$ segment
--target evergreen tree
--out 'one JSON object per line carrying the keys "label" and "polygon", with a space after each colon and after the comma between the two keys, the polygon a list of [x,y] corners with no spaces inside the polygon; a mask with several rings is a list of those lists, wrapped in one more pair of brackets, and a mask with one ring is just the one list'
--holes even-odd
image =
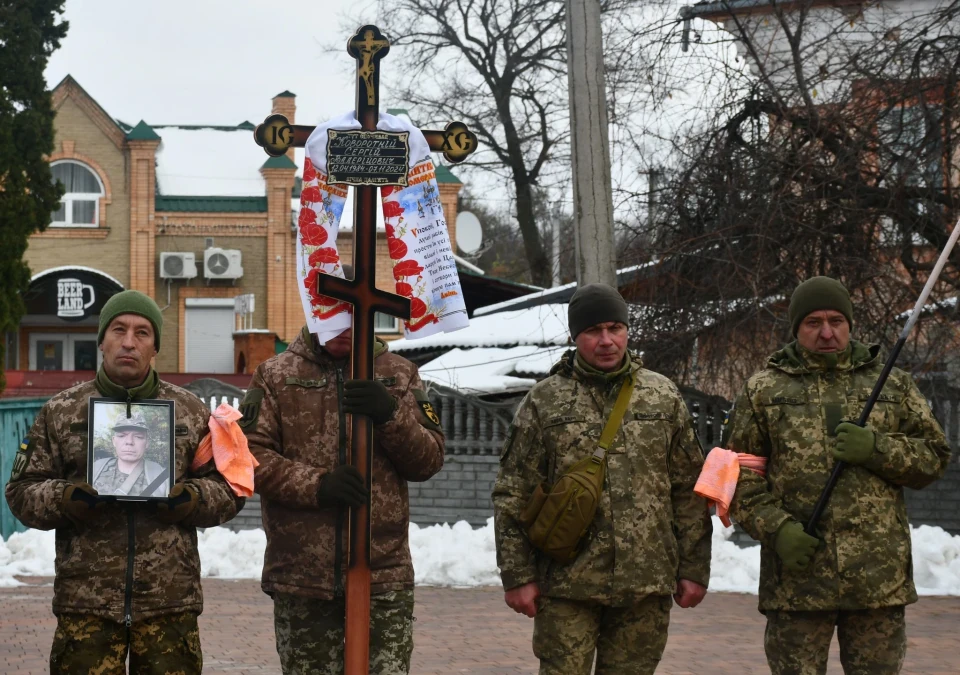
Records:
{"label": "evergreen tree", "polygon": [[[47,157],[54,149],[54,114],[44,77],[47,61],[67,32],[68,22],[56,20],[63,10],[63,0],[0,0],[0,333],[16,330],[25,309],[22,297],[29,283],[30,271],[23,259],[29,236],[47,227],[63,193],[62,186],[53,182]],[[0,340],[0,364],[5,363],[5,342]],[[0,393],[5,388],[5,379],[0,368]]]}

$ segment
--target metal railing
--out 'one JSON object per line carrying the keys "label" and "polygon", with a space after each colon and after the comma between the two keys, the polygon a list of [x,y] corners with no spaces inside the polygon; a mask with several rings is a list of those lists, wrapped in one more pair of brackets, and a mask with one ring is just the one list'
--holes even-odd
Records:
{"label": "metal railing", "polygon": [[[14,459],[22,441],[27,435],[47,398],[28,398],[26,399],[12,399],[0,400],[0,477],[0,482],[5,486],[12,470]],[[15,532],[26,531],[26,527],[16,519],[10,511],[5,499],[0,498],[0,536],[4,540]]]}

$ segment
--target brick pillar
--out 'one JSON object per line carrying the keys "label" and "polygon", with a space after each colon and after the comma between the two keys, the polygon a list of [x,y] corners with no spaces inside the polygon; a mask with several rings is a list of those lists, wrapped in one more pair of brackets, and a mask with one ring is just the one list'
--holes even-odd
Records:
{"label": "brick pillar", "polygon": [[459,193],[463,187],[463,183],[442,183],[438,185],[440,194],[440,199],[443,209],[444,217],[447,224],[452,250],[457,253],[456,236],[456,218],[458,214],[458,197]]}
{"label": "brick pillar", "polygon": [[241,330],[233,333],[235,352],[234,365],[236,374],[253,374],[258,365],[275,355],[277,337],[273,332],[256,330],[252,331]]}
{"label": "brick pillar", "polygon": [[[274,114],[280,114],[285,116],[291,125],[295,124],[296,110],[296,95],[288,91],[284,91],[273,98],[271,112]],[[294,156],[294,149],[290,148],[286,154],[291,161],[295,161]]]}
{"label": "brick pillar", "polygon": [[130,289],[138,290],[153,298],[155,293],[155,248],[154,229],[155,195],[156,178],[155,173],[155,155],[161,140],[128,140],[129,149],[130,223]]}
{"label": "brick pillar", "polygon": [[296,167],[289,168],[261,168],[261,173],[265,181],[268,205],[267,250],[266,260],[267,268],[267,329],[276,333],[282,341],[289,342],[304,323],[296,282],[295,233],[292,229],[291,196]]}

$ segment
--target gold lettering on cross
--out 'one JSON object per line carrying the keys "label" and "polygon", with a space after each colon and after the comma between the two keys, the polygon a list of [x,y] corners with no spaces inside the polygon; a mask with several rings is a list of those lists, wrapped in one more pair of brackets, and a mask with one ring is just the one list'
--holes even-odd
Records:
{"label": "gold lettering on cross", "polygon": [[365,85],[368,105],[374,105],[376,101],[376,94],[374,86],[374,75],[377,65],[373,55],[389,45],[389,41],[385,39],[375,39],[373,30],[365,30],[363,40],[353,39],[350,45],[360,56],[362,60],[358,68],[358,75]]}

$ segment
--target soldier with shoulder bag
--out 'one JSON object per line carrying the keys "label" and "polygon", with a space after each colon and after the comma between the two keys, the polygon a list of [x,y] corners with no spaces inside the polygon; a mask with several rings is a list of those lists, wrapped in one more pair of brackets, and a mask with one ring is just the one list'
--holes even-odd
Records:
{"label": "soldier with shoulder bag", "polygon": [[628,311],[617,290],[598,283],[581,287],[569,303],[569,326],[577,348],[565,354],[546,379],[534,386],[519,407],[500,457],[500,469],[493,494],[498,562],[508,607],[535,619],[533,647],[542,675],[589,675],[596,655],[596,674],[654,673],[665,647],[672,597],[680,607],[695,607],[704,597],[709,577],[712,527],[705,500],[692,493],[704,459],[687,408],[675,385],[662,376],[643,368],[639,357],[627,351]]}

